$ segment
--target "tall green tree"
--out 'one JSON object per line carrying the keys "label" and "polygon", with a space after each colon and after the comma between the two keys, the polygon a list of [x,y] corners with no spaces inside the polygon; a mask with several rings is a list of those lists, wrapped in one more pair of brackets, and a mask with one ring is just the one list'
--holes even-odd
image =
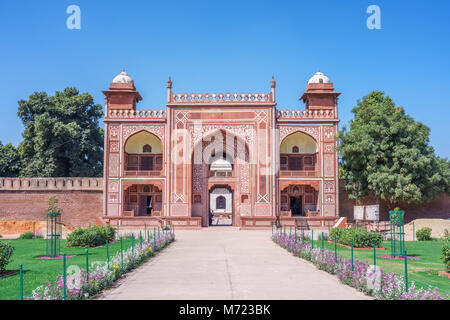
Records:
{"label": "tall green tree", "polygon": [[386,201],[393,207],[395,204],[424,202],[429,201],[450,190],[450,164],[448,160],[435,156],[433,147],[429,145],[429,137],[430,129],[422,123],[416,121],[404,112],[403,108],[396,106],[389,96],[385,96],[384,92],[374,91],[357,102],[357,106],[353,108],[354,118],[351,122],[349,131],[345,126],[339,133],[339,145],[338,149],[342,158],[341,165],[341,173],[347,181],[346,187],[350,198],[359,199],[369,194],[377,196]]}
{"label": "tall green tree", "polygon": [[4,146],[0,140],[0,177],[18,177],[20,173],[21,165],[21,159],[18,151],[16,147],[9,143]]}
{"label": "tall green tree", "polygon": [[24,141],[18,147],[23,163],[23,167],[20,173],[21,176],[36,177],[63,177],[102,176],[103,148],[103,130],[99,126],[99,120],[103,115],[101,105],[95,104],[92,96],[87,93],[80,94],[76,88],[67,88],[60,92],[56,92],[54,96],[49,96],[44,92],[37,92],[29,96],[28,100],[19,101],[18,115],[22,120],[25,127],[23,134]]}

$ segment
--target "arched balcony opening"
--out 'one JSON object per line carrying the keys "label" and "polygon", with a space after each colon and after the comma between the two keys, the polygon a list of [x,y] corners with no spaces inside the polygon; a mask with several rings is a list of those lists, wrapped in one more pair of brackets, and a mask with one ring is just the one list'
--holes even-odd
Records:
{"label": "arched balcony opening", "polygon": [[284,177],[288,176],[309,177],[314,177],[318,175],[318,168],[317,164],[318,160],[318,146],[315,140],[307,134],[300,132],[296,132],[286,137],[281,143],[280,148],[280,175]]}
{"label": "arched balcony opening", "polygon": [[125,176],[161,176],[163,164],[162,142],[157,136],[145,131],[141,131],[131,136],[125,143],[124,162],[124,166]]}
{"label": "arched balcony opening", "polygon": [[294,217],[299,216],[317,216],[319,213],[318,208],[318,201],[319,191],[310,185],[300,185],[292,184],[281,190],[280,201],[280,210],[282,216],[290,216]]}
{"label": "arched balcony opening", "polygon": [[124,216],[154,216],[158,217],[161,216],[162,206],[162,190],[158,186],[150,184],[133,184],[124,190]]}

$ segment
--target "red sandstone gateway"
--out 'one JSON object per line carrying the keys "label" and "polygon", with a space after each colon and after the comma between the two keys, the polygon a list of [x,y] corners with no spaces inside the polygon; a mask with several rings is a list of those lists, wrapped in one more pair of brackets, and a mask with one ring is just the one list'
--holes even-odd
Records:
{"label": "red sandstone gateway", "polygon": [[167,81],[167,110],[137,110],[136,105],[142,98],[137,90],[131,77],[124,70],[111,83],[105,99],[104,219],[113,224],[119,222],[123,225],[158,225],[162,219],[178,227],[194,228],[209,226],[210,215],[229,218],[232,225],[244,228],[270,227],[273,221],[280,220],[286,225],[325,226],[335,223],[338,219],[338,167],[335,136],[338,122],[337,105],[339,93],[334,91],[334,86],[324,74],[317,72],[309,81],[305,91],[300,99],[305,103],[305,110],[280,110],[276,108],[275,91],[276,84],[274,78],[270,83],[271,89],[270,93],[178,94],[172,92],[172,80]]}

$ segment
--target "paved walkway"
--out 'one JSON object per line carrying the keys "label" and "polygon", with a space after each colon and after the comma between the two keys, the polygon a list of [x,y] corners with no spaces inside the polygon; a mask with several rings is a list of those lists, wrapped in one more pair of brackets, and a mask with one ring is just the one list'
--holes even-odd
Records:
{"label": "paved walkway", "polygon": [[214,227],[209,229],[176,232],[177,240],[159,254],[116,283],[114,287],[104,292],[99,298],[104,299],[264,299],[272,300],[281,299],[366,299],[367,297],[354,289],[340,283],[335,277],[317,269],[311,264],[293,256],[270,240],[271,230],[240,230],[230,227]]}

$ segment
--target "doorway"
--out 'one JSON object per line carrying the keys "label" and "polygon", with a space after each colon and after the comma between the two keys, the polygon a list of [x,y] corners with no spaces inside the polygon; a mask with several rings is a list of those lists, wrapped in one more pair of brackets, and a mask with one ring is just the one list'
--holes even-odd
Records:
{"label": "doorway", "polygon": [[233,225],[233,192],[226,186],[222,187],[214,187],[210,192],[208,219],[209,220],[208,225],[211,226],[229,226]]}
{"label": "doorway", "polygon": [[302,215],[302,196],[298,196],[298,197],[291,196],[290,199],[290,205],[291,213],[293,216],[296,215]]}
{"label": "doorway", "polygon": [[153,207],[153,197],[148,195],[141,195],[140,200],[140,208],[141,214],[139,215],[151,215]]}

